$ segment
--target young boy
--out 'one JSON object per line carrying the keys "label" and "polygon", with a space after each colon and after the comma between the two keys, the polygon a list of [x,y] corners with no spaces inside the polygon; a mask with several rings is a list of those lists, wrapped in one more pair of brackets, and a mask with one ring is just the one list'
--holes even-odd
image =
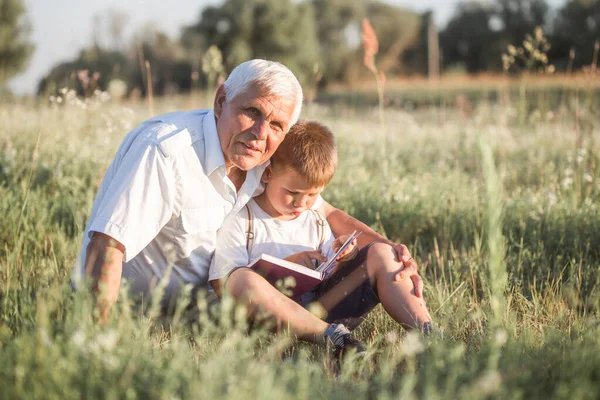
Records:
{"label": "young boy", "polygon": [[[301,121],[292,127],[271,159],[271,163],[262,176],[265,189],[263,193],[253,199],[239,213],[228,218],[218,233],[217,246],[209,271],[209,279],[218,294],[221,287],[227,287],[226,280],[232,272],[247,265],[263,253],[286,259],[315,269],[315,262],[327,261],[347,238],[341,237],[335,239],[325,219],[315,209],[315,204],[321,201],[320,194],[333,176],[337,165],[337,153],[333,134],[325,127],[317,122]],[[395,281],[394,276],[403,266],[395,259],[395,253],[389,244],[374,243],[359,250],[354,243],[340,255],[334,271],[312,291],[297,300],[304,307],[314,301],[318,302],[326,312],[325,321],[331,324],[324,335],[335,344],[343,336],[346,341],[355,341],[343,324],[355,326],[380,302],[391,317],[406,328],[430,329],[431,319],[423,300],[414,296],[412,280]]]}

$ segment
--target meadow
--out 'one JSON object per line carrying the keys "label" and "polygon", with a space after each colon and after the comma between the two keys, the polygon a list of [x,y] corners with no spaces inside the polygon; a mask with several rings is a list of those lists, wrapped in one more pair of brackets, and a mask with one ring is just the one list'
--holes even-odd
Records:
{"label": "meadow", "polygon": [[[178,316],[168,325],[156,317],[138,315],[121,302],[105,327],[94,323],[91,298],[85,293],[73,293],[68,283],[97,187],[124,134],[150,115],[145,103],[119,103],[102,94],[84,100],[67,91],[51,102],[0,104],[0,384],[0,398],[178,398],[347,399],[545,398],[600,399],[600,142],[599,123],[593,102],[565,101],[539,109],[539,103],[527,108],[513,92],[502,102],[480,101],[468,112],[456,106],[386,107],[381,119],[376,108],[313,103],[306,106],[302,117],[323,121],[337,135],[341,166],[323,197],[392,239],[408,245],[425,281],[425,299],[442,335],[427,337],[403,331],[378,307],[357,330],[357,336],[369,345],[370,361],[360,360],[345,364],[340,375],[331,374],[323,348],[299,342],[285,332],[275,335],[257,328],[249,332],[243,311],[226,300],[217,324],[201,313],[199,324],[187,325]],[[206,96],[156,99],[153,114],[206,105]]]}

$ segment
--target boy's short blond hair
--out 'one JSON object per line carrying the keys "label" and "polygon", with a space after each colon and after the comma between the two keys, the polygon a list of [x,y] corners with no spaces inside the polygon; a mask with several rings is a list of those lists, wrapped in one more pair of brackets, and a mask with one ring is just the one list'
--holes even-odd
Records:
{"label": "boy's short blond hair", "polygon": [[298,121],[290,130],[271,159],[271,165],[275,173],[290,167],[304,178],[310,186],[315,187],[327,186],[334,174],[337,166],[337,153],[334,136],[328,128],[316,121]]}

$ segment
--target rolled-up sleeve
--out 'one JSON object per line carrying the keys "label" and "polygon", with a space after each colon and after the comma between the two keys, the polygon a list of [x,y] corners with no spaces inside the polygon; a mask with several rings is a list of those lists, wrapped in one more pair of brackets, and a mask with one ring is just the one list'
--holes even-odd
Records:
{"label": "rolled-up sleeve", "polygon": [[142,139],[132,144],[118,165],[112,172],[110,183],[90,225],[89,232],[90,237],[94,232],[100,232],[110,236],[125,246],[125,262],[131,260],[153,239],[172,216],[175,202],[177,188],[174,170],[171,160],[163,155],[155,142]]}

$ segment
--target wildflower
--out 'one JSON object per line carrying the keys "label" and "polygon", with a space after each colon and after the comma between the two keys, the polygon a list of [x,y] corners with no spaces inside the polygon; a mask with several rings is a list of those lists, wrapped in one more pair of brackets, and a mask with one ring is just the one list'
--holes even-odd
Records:
{"label": "wildflower", "polygon": [[87,69],[83,69],[85,70],[81,70],[77,71],[77,77],[81,83],[84,88],[87,88],[89,84],[90,80],[89,74],[89,70]]}
{"label": "wildflower", "polygon": [[573,174],[573,170],[570,168],[566,168],[564,172],[565,176],[567,177],[571,177]]}
{"label": "wildflower", "polygon": [[419,333],[415,332],[410,332],[405,338],[401,345],[401,348],[404,354],[409,357],[417,355],[423,352],[425,348],[421,341]]}
{"label": "wildflower", "polygon": [[501,329],[498,329],[495,334],[494,338],[497,345],[500,346],[504,345],[507,342],[508,336],[505,330]]}
{"label": "wildflower", "polygon": [[572,178],[568,176],[564,178],[562,182],[562,186],[565,188],[567,188],[571,186],[573,182],[573,178]]}
{"label": "wildflower", "polygon": [[85,345],[86,341],[86,337],[83,331],[79,330],[77,330],[73,335],[71,338],[72,343],[76,345],[77,347],[81,348]]}
{"label": "wildflower", "polygon": [[118,341],[118,336],[117,331],[112,330],[98,334],[95,338],[95,341],[102,350],[112,350],[116,345]]}
{"label": "wildflower", "polygon": [[391,330],[387,332],[386,333],[384,336],[385,341],[390,344],[393,344],[398,342],[400,338],[396,331],[392,330]]}
{"label": "wildflower", "polygon": [[41,328],[39,332],[39,336],[42,342],[45,346],[49,346],[52,345],[52,341],[49,335],[47,330],[45,328]]}
{"label": "wildflower", "polygon": [[505,71],[509,69],[511,64],[510,62],[510,58],[508,55],[504,54],[502,56],[503,68]]}
{"label": "wildflower", "polygon": [[499,372],[495,370],[489,370],[475,382],[475,390],[484,397],[496,392],[500,387],[502,383],[502,378]]}
{"label": "wildflower", "polygon": [[544,39],[544,35],[543,30],[539,25],[538,27],[536,27],[534,32],[535,38],[537,41],[541,41]]}
{"label": "wildflower", "polygon": [[112,98],[116,99],[120,99],[124,97],[127,93],[127,84],[126,82],[120,79],[112,79],[108,84],[107,92],[109,93]]}

